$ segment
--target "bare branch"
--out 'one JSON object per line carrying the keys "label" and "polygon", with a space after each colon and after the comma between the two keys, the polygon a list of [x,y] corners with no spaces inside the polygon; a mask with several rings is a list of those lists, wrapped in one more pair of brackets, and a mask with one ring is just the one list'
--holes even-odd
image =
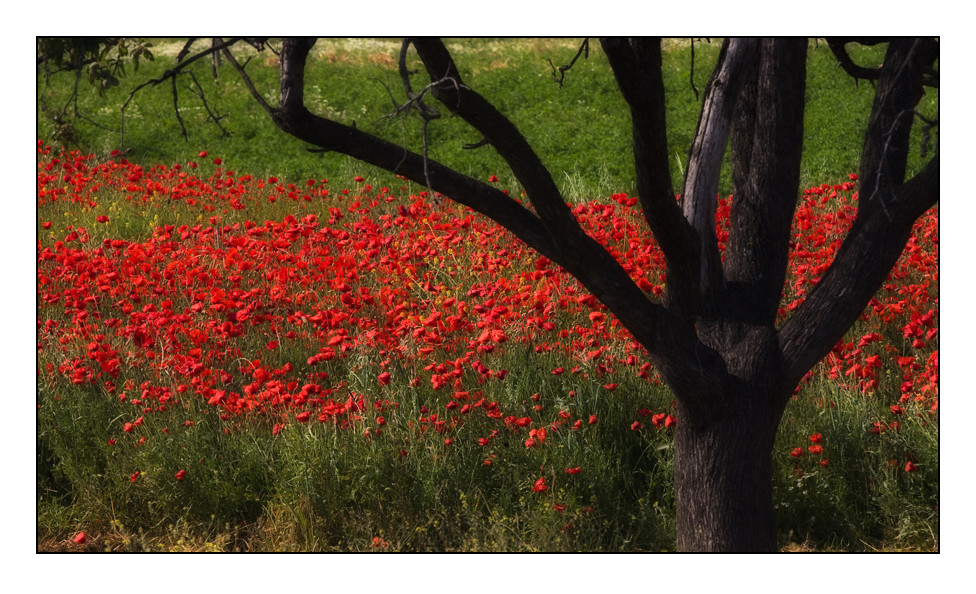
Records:
{"label": "bare branch", "polygon": [[247,74],[244,66],[240,65],[229,50],[229,46],[225,46],[222,51],[225,56],[238,73],[256,101],[270,114],[273,109],[264,99],[258,91],[250,78]]}
{"label": "bare branch", "polygon": [[585,38],[576,54],[569,64],[558,67],[558,76],[557,73],[557,69],[549,58],[548,62],[552,70],[552,76],[554,81],[558,83],[562,88],[566,72],[571,69],[582,54],[586,60],[588,58],[589,48],[589,39]]}
{"label": "bare branch", "polygon": [[725,39],[716,68],[706,88],[702,112],[692,145],[682,197],[682,205],[684,216],[696,231],[701,245],[700,280],[703,295],[707,296],[710,290],[721,290],[724,285],[724,280],[715,232],[715,222],[719,176],[731,129],[734,112],[739,94],[743,88],[748,70],[745,66],[759,57],[759,44],[757,39]]}
{"label": "bare branch", "polygon": [[887,208],[883,201],[874,199],[889,196],[893,190],[904,181],[907,167],[911,129],[914,122],[915,107],[922,89],[922,82],[938,55],[938,42],[932,39],[922,38],[918,39],[895,39],[889,43],[878,84],[866,133],[859,171],[861,199],[858,206],[859,210],[878,208]]}
{"label": "bare branch", "polygon": [[187,41],[176,57],[176,62],[179,63],[182,61],[189,52],[190,48],[197,38],[195,37],[189,37]]}
{"label": "bare branch", "polygon": [[217,115],[210,107],[202,87],[192,71],[187,72],[197,89],[190,88],[200,100],[208,114],[208,118],[214,122],[218,126],[223,137],[229,136],[229,132],[224,128],[220,122],[225,116]]}
{"label": "bare branch", "polygon": [[174,112],[181,129],[185,141],[188,141],[188,135],[181,116],[179,112],[178,97],[178,91],[176,82],[176,78],[175,76],[171,78],[172,86],[172,92]]}
{"label": "bare branch", "polygon": [[617,38],[602,38],[601,44],[608,58],[621,93],[630,107],[637,188],[643,215],[664,253],[667,264],[667,290],[665,294],[665,305],[690,320],[698,312],[701,302],[700,298],[698,266],[700,255],[700,246],[695,231],[684,217],[676,200],[671,179],[665,115],[666,111],[662,66],[661,40],[646,38],[629,39]]}
{"label": "bare branch", "polygon": [[173,78],[185,69],[191,64],[204,57],[231,46],[240,41],[240,38],[233,38],[220,44],[216,44],[206,50],[199,52],[193,56],[178,64],[174,68],[166,70],[159,78],[148,80],[137,86],[131,91],[120,109],[120,144],[124,145],[124,123],[125,111],[131,101],[139,91],[148,86],[156,86],[168,80]]}
{"label": "bare branch", "polygon": [[843,38],[827,38],[828,47],[837,59],[839,68],[840,67],[857,82],[862,79],[872,81],[876,81],[880,76],[881,68],[869,68],[860,66],[855,63],[847,52],[846,48],[846,44],[854,40]]}
{"label": "bare branch", "polygon": [[557,244],[564,247],[566,256],[576,258],[579,238],[585,235],[567,206],[549,172],[517,128],[492,105],[477,93],[464,85],[453,59],[440,40],[424,38],[411,40],[432,79],[431,88],[434,96],[443,104],[475,128],[488,140],[507,163],[522,185],[540,218]]}

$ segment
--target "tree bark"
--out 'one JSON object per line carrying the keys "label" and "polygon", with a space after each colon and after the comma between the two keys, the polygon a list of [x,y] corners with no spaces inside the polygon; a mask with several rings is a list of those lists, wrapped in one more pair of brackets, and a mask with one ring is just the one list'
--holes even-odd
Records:
{"label": "tree bark", "polygon": [[770,395],[750,391],[741,384],[732,389],[714,416],[700,423],[692,422],[694,417],[678,399],[675,452],[675,470],[677,545],[679,552],[768,552],[776,550],[776,526],[772,495],[772,454],[773,438],[778,421],[771,412],[757,406],[771,401]]}

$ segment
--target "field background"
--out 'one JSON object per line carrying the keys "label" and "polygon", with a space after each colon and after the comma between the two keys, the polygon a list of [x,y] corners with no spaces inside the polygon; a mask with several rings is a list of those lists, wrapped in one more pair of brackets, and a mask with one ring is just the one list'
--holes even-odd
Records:
{"label": "field background", "polygon": [[[598,41],[591,39],[589,57],[578,59],[561,86],[554,82],[552,67],[569,64],[579,48],[580,39],[468,39],[447,41],[464,79],[517,125],[551,171],[569,201],[622,193],[635,194],[629,114]],[[256,104],[233,69],[224,63],[215,81],[206,58],[193,69],[195,82],[180,81],[180,111],[190,140],[184,141],[174,110],[170,83],[138,92],[126,112],[125,156],[136,163],[187,163],[201,148],[227,159],[232,167],[258,177],[274,176],[297,183],[327,175],[344,179],[361,174],[376,185],[389,185],[389,174],[356,163],[346,156],[308,152],[304,143],[280,132]],[[387,118],[404,99],[396,69],[400,43],[397,39],[320,39],[312,51],[306,95],[309,108],[420,152],[420,118]],[[805,135],[800,187],[842,182],[856,168],[873,95],[872,85],[846,77],[824,41],[811,41],[809,54]],[[78,106],[85,118],[58,134],[45,113],[60,112],[70,95],[72,76],[62,74],[50,81],[38,78],[38,137],[53,143],[71,137],[79,147],[105,157],[120,147],[119,110],[135,84],[160,76],[173,62],[183,40],[151,39],[158,60],[142,64],[123,84],[98,95],[82,81]],[[695,39],[693,74],[691,40],[666,41],[664,59],[673,182],[678,193],[700,109],[699,100],[718,54],[721,39]],[[445,116],[429,124],[430,157],[479,179],[495,173],[504,187],[518,188],[502,160],[489,149],[464,150],[462,145],[480,140],[459,118],[450,118]],[[241,61],[253,56],[247,68],[258,89],[275,104],[278,90],[276,60],[269,51],[259,53],[242,43],[235,53]],[[884,47],[851,46],[857,64],[874,65],[883,62]],[[928,118],[938,114],[937,90],[929,90],[917,109]],[[422,73],[412,77],[415,92],[423,87],[423,69],[412,50],[407,68]],[[917,130],[909,175],[919,168],[920,134]],[[720,185],[720,194],[732,193],[727,167]],[[203,92],[209,111],[220,116],[220,129],[196,93]],[[207,40],[199,40],[193,49],[205,49]]]}
{"label": "field background", "polygon": [[[425,437],[408,460],[328,425],[288,423],[286,431],[272,433],[269,420],[248,420],[231,431],[202,401],[186,403],[197,429],[181,454],[152,438],[149,447],[106,450],[106,441],[133,436],[120,428],[138,415],[107,398],[103,388],[80,389],[53,379],[39,392],[38,545],[48,550],[77,548],[69,539],[86,529],[92,550],[667,550],[674,541],[669,434],[652,416],[669,412],[669,393],[630,373],[597,380],[551,370],[580,366],[571,349],[538,355],[515,337],[491,356],[489,367],[512,371],[507,383],[477,384],[477,374],[467,369],[464,379],[532,425],[511,430],[518,452],[501,453],[505,470],[488,474],[473,429],[461,435],[446,462],[443,444]],[[189,88],[180,88],[181,112],[190,140],[185,142],[175,119],[169,85],[142,90],[127,112],[125,146],[119,145],[118,109],[135,83],[161,74],[180,44],[156,39],[157,57],[102,97],[81,84],[78,109],[86,117],[56,130],[47,117],[67,102],[71,77],[38,78],[38,138],[47,143],[65,142],[95,155],[86,166],[107,162],[141,165],[147,178],[169,185],[175,164],[212,186],[230,170],[247,195],[240,210],[223,205],[209,212],[179,203],[130,204],[125,186],[84,187],[79,191],[90,203],[67,209],[38,205],[38,252],[82,228],[91,233],[86,250],[110,239],[149,243],[165,225],[200,225],[200,245],[222,248],[217,232],[239,234],[248,222],[317,215],[324,224],[334,207],[352,208],[344,194],[378,202],[369,217],[393,216],[405,205],[430,216],[462,217],[461,210],[420,199],[423,189],[340,156],[318,154],[276,129],[226,64],[215,81],[206,62],[193,71],[213,112],[221,115],[225,136]],[[779,435],[777,489],[782,544],[785,550],[938,550],[938,441],[937,392],[919,392],[931,382],[932,353],[938,362],[938,282],[929,268],[909,268],[880,301],[897,303],[905,287],[925,286],[899,318],[866,318],[844,341],[852,346],[838,355],[840,384],[825,363],[797,397]],[[629,216],[621,195],[634,195],[628,114],[597,42],[568,74],[562,88],[552,81],[550,65],[569,63],[578,48],[578,40],[480,40],[449,41],[466,82],[498,105],[520,128],[552,170],[567,199],[584,207],[616,195],[622,220]],[[802,183],[822,222],[849,208],[855,165],[872,96],[870,84],[857,85],[839,70],[825,43],[811,42]],[[386,86],[402,101],[394,66],[399,44],[389,40],[321,40],[308,73],[312,108],[420,151],[418,119],[385,119],[394,106]],[[384,415],[387,435],[403,435],[437,406],[444,416],[447,394],[398,383],[383,384],[379,358],[367,353],[362,360],[330,362],[333,377],[346,375],[359,391],[398,402],[397,415],[372,414],[368,423]],[[699,108],[691,82],[691,47],[687,40],[669,43],[665,56],[673,179],[679,184]],[[483,180],[497,174],[499,185],[516,194],[521,190],[490,149],[462,150],[477,139],[458,119],[444,118],[429,125],[431,157]],[[600,420],[584,439],[550,430],[545,448],[522,448],[528,431],[550,426],[572,390]],[[618,354],[627,350],[626,336],[597,334],[590,309],[572,304],[553,319]],[[275,185],[313,186],[333,192],[309,204],[269,203]],[[694,85],[703,93],[720,42],[695,43]],[[275,97],[274,58],[260,53],[248,65],[257,85]],[[494,253],[508,251],[513,276],[532,270],[537,260],[505,240],[491,239]],[[938,213],[918,235],[920,257],[938,263]],[[901,423],[891,406],[902,405],[907,372],[918,373],[919,401]],[[178,468],[216,451],[223,457],[191,473],[187,483],[170,480]],[[467,290],[501,276],[489,268],[456,281]],[[300,363],[318,349],[307,342],[276,361]],[[883,48],[868,48],[854,56],[862,64],[881,63]],[[139,425],[160,432],[174,419],[154,414]],[[809,448],[824,442],[831,466],[817,466]],[[266,347],[259,335],[240,345],[249,359]],[[938,111],[937,92],[929,91],[919,109],[930,117]],[[551,472],[582,466],[583,485]],[[218,493],[195,479],[201,471],[220,478]],[[917,170],[923,143],[917,134],[910,170]],[[63,365],[60,357],[39,352],[39,364]],[[914,323],[922,345],[914,346],[905,328]],[[547,491],[533,491],[539,476],[549,476]],[[143,368],[135,384],[159,379]],[[538,412],[531,395],[540,394],[548,408]],[[123,352],[132,338],[117,336],[114,342]],[[496,235],[486,227],[467,241]],[[720,194],[733,192],[726,172]],[[37,156],[43,166],[59,153]],[[877,382],[864,395],[861,380]],[[907,370],[897,357],[912,357]]]}

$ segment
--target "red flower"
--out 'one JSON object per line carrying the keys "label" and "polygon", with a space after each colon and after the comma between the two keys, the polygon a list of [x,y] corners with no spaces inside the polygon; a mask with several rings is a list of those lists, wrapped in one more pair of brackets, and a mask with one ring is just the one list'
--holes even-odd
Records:
{"label": "red flower", "polygon": [[99,215],[101,216],[96,217],[96,221],[100,223],[105,223],[109,222],[109,217],[104,215]]}
{"label": "red flower", "polygon": [[306,411],[304,411],[296,415],[296,419],[298,422],[305,423],[309,421],[310,416],[310,412]]}
{"label": "red flower", "polygon": [[134,431],[134,426],[131,422],[126,422],[123,427],[123,431],[129,433],[130,433]]}
{"label": "red flower", "polygon": [[42,228],[46,230],[50,229],[52,227],[52,223],[48,221],[49,222],[43,222],[42,224]]}
{"label": "red flower", "polygon": [[379,382],[383,385],[388,385],[391,380],[392,375],[388,372],[384,371],[384,372],[380,373],[378,377]]}
{"label": "red flower", "polygon": [[797,458],[801,457],[803,453],[803,449],[799,447],[795,448],[794,448],[790,454],[792,457]]}
{"label": "red flower", "polygon": [[593,425],[597,424],[598,422],[596,415],[590,415],[589,417],[588,424]]}
{"label": "red flower", "polygon": [[904,469],[905,469],[906,472],[915,472],[917,469],[916,465],[911,461],[908,461]]}
{"label": "red flower", "polygon": [[86,542],[87,538],[85,533],[84,532],[80,532],[73,538],[73,542],[77,544],[83,544]]}
{"label": "red flower", "polygon": [[547,491],[548,487],[545,482],[545,477],[540,477],[535,483],[532,489],[535,492],[542,492]]}
{"label": "red flower", "polygon": [[669,414],[665,419],[664,424],[665,428],[669,428],[675,425],[676,423],[676,418],[675,418]]}
{"label": "red flower", "polygon": [[566,473],[571,475],[578,474],[582,471],[580,467],[575,467],[573,468],[566,468],[565,471]]}
{"label": "red flower", "polygon": [[630,427],[632,431],[636,431],[641,429],[642,428],[642,424],[638,421],[634,421],[631,425]]}
{"label": "red flower", "polygon": [[182,480],[186,477],[187,471],[183,469],[181,469],[174,475],[177,480]]}
{"label": "red flower", "polygon": [[817,444],[809,446],[808,450],[813,454],[821,454],[823,451],[823,447]]}
{"label": "red flower", "polygon": [[207,151],[203,150],[202,150],[198,153],[198,157],[201,158],[206,158],[208,155]]}
{"label": "red flower", "polygon": [[822,433],[819,433],[811,435],[809,439],[812,443],[817,444],[821,443],[822,439]]}
{"label": "red flower", "polygon": [[890,408],[893,414],[898,415],[900,415],[904,413],[904,409],[900,406],[896,404],[897,405],[892,405]]}
{"label": "red flower", "polygon": [[140,473],[138,472],[140,471],[135,471],[130,477],[130,482],[135,483],[138,478]]}
{"label": "red flower", "polygon": [[489,176],[488,181],[489,182],[496,182],[498,181],[498,177],[495,175],[493,174]]}

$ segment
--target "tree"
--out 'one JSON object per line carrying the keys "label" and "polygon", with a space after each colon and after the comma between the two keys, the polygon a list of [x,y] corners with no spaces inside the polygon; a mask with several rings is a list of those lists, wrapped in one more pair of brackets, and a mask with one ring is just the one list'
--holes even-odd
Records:
{"label": "tree", "polygon": [[[905,246],[915,221],[939,200],[939,155],[937,150],[916,176],[906,180],[910,132],[918,116],[914,109],[924,85],[938,87],[938,39],[834,39],[829,44],[846,73],[877,86],[859,164],[860,195],[857,218],[830,268],[791,316],[777,326],[777,314],[786,274],[793,216],[799,194],[807,39],[726,39],[702,101],[702,110],[678,201],[669,171],[660,39],[604,39],[600,41],[631,114],[637,188],[644,217],[665,255],[668,279],[662,302],[645,294],[611,255],[581,229],[545,166],[513,123],[463,80],[447,47],[438,39],[405,39],[399,67],[408,100],[403,108],[416,109],[426,121],[439,114],[424,102],[428,94],[479,132],[511,168],[531,204],[525,205],[496,189],[398,145],[311,112],[304,101],[305,66],[315,39],[290,37],[281,41],[279,104],[269,104],[222,42],[188,60],[219,50],[238,71],[258,103],[281,130],[325,151],[337,151],[413,180],[496,221],[578,279],[643,344],[677,401],[676,453],[677,545],[683,551],[771,551],[777,546],[772,498],[772,448],[780,419],[799,381],[842,338],[883,282]],[[729,236],[723,260],[714,231],[719,169],[730,146],[734,189]],[[847,56],[846,42],[888,43],[884,63],[878,68],[859,67]],[[412,90],[403,57],[410,46],[416,50],[430,81],[419,93]]]}

